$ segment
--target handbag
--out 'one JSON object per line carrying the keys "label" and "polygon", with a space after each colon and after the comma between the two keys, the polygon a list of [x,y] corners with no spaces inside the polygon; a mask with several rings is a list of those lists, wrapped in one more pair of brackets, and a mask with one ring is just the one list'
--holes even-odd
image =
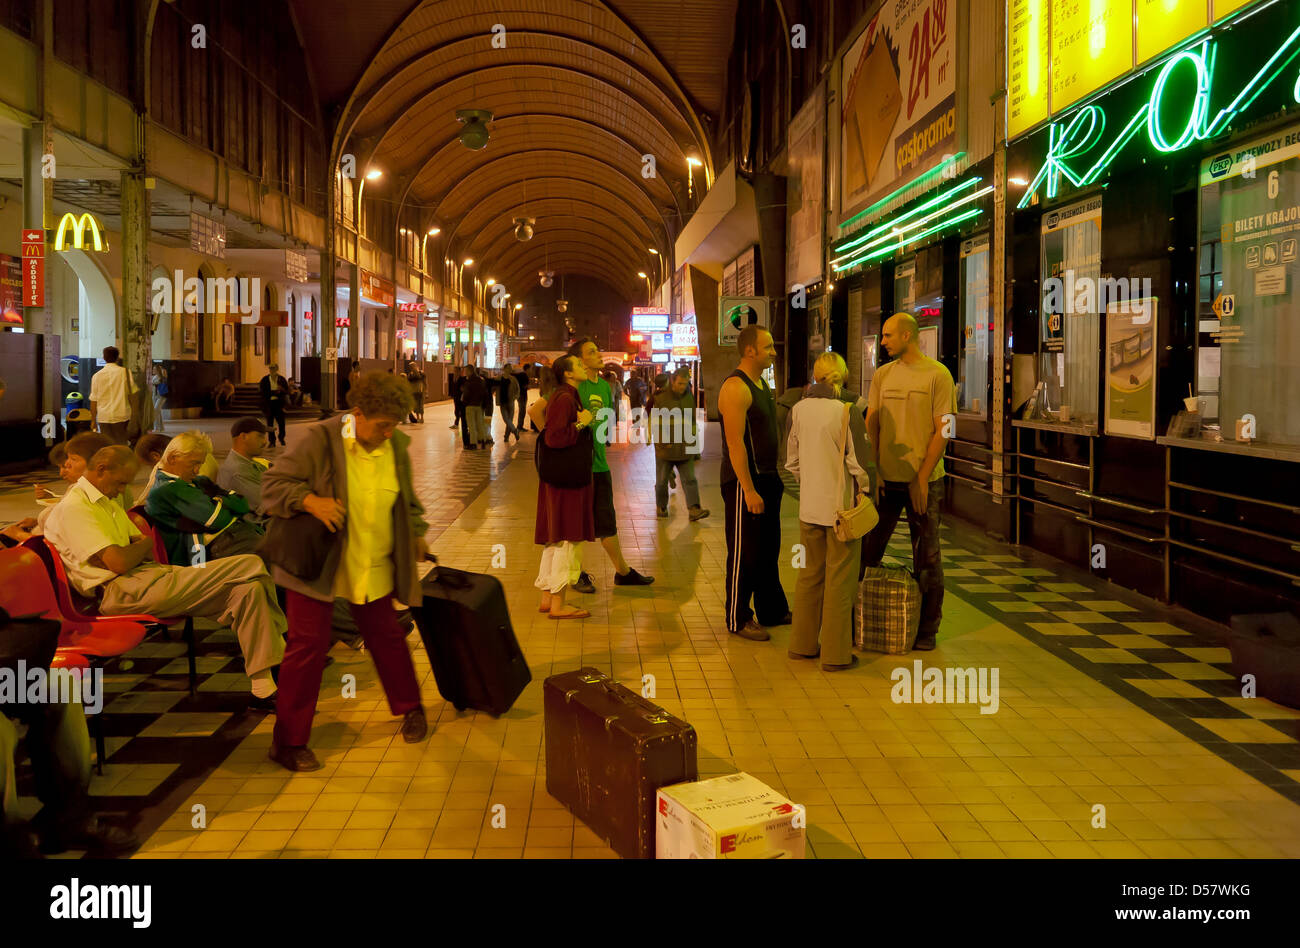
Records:
{"label": "handbag", "polygon": [[287,518],[272,517],[265,536],[258,546],[257,553],[267,562],[278,566],[291,576],[308,583],[313,583],[318,580],[333,549],[341,536],[341,531],[331,532],[325,524],[310,513],[303,512]]}
{"label": "handbag", "polygon": [[554,448],[546,445],[544,431],[538,436],[535,452],[535,461],[540,480],[548,486],[565,489],[580,489],[592,483],[592,469],[594,450],[594,442],[591,427],[580,428],[578,439],[574,444],[564,448]]}
{"label": "handbag", "polygon": [[[855,506],[845,510],[837,510],[833,529],[837,539],[844,543],[860,539],[873,529],[879,521],[878,512],[870,497],[863,493],[855,477]],[[849,421],[849,412],[852,406],[846,406],[843,431],[844,448],[842,453],[841,466],[843,470],[843,458],[847,457],[850,444]]]}

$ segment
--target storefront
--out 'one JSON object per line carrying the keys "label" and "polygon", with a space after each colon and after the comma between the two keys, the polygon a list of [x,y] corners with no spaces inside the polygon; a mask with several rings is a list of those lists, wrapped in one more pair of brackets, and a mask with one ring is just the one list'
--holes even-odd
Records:
{"label": "storefront", "polygon": [[[1129,587],[1225,621],[1231,614],[1295,609],[1300,578],[1300,521],[1293,488],[1300,469],[1300,311],[1294,279],[1300,274],[1300,138],[1295,56],[1300,52],[1300,2],[1187,4],[1154,22],[1118,16],[1107,22],[1104,52],[1054,50],[1054,61],[1072,61],[1071,74],[1030,76],[1044,92],[1040,100],[1010,88],[1008,171],[1008,287],[1018,539]],[[1044,13],[1040,22],[1012,17],[1010,58],[1058,33]]]}

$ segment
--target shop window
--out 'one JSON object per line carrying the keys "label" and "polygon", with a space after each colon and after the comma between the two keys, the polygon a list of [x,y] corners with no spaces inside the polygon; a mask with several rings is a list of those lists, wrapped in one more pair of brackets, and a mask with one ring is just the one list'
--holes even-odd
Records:
{"label": "shop window", "polygon": [[963,242],[961,260],[961,333],[959,343],[959,411],[983,415],[988,413],[989,347],[991,315],[989,291],[989,237],[985,235]]}
{"label": "shop window", "polygon": [[1101,197],[1097,197],[1044,214],[1041,238],[1041,269],[1043,300],[1040,319],[1038,389],[1034,403],[1040,421],[1095,427],[1098,419],[1100,328],[1100,293]]}
{"label": "shop window", "polygon": [[1239,426],[1244,439],[1283,445],[1300,445],[1300,353],[1300,302],[1296,299],[1294,278],[1300,271],[1300,158],[1279,143],[1297,131],[1291,128],[1233,148],[1234,161],[1227,169],[1208,159],[1202,169],[1200,255],[1198,298],[1197,398],[1203,426],[1217,426],[1224,441],[1237,440]]}

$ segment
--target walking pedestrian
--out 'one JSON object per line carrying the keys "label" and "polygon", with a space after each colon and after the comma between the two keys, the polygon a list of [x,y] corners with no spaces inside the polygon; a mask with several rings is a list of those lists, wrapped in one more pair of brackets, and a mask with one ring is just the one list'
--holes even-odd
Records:
{"label": "walking pedestrian", "polygon": [[519,439],[519,431],[514,422],[515,412],[515,405],[519,397],[519,384],[510,365],[506,364],[503,368],[497,389],[497,396],[499,409],[506,426],[505,436],[507,444],[512,433],[517,443]]}
{"label": "walking pedestrian", "polygon": [[469,441],[467,427],[465,422],[464,405],[462,393],[466,372],[466,367],[462,366],[456,369],[449,385],[450,394],[453,402],[454,414],[453,420],[449,428],[453,429],[459,426],[462,431],[462,438],[465,446],[468,447]]}
{"label": "walking pedestrian", "polygon": [[424,416],[426,377],[419,362],[415,360],[408,360],[406,375],[411,388],[414,406],[408,420],[413,423],[423,423]]}
{"label": "walking pedestrian", "polygon": [[729,633],[760,642],[771,639],[767,627],[790,624],[792,618],[779,575],[778,562],[781,550],[780,515],[783,487],[777,470],[778,448],[774,398],[761,374],[776,360],[773,336],[764,328],[751,325],[742,330],[736,343],[740,358],[738,367],[724,382],[718,396],[724,445],[720,481],[726,509],[726,620]]}
{"label": "walking pedestrian", "polygon": [[518,384],[518,401],[516,427],[517,432],[523,431],[525,423],[528,404],[529,376],[525,368],[522,366],[513,374]]}
{"label": "walking pedestrian", "polygon": [[289,392],[289,387],[286,379],[278,374],[278,365],[273,363],[268,366],[268,373],[258,382],[263,412],[266,422],[269,447],[275,447],[277,443],[276,438],[277,424],[280,445],[284,446],[286,429],[285,405]]}
{"label": "walking pedestrian", "polygon": [[416,607],[423,597],[416,565],[426,557],[424,511],[414,492],[408,436],[396,428],[414,405],[408,384],[393,374],[367,372],[352,389],[352,409],[347,415],[312,425],[262,478],[262,513],[284,519],[308,512],[338,538],[330,547],[319,576],[311,580],[296,577],[277,564],[272,571],[277,583],[287,589],[288,640],[280,672],[277,718],[269,757],[290,771],[318,771],[322,766],[307,746],[329,645],[335,597],[346,600],[376,667],[393,715],[402,718],[401,733],[407,743],[421,742],[429,731],[405,631],[398,622],[393,600]]}
{"label": "walking pedestrian", "polygon": [[797,581],[792,633],[788,653],[792,658],[821,658],[824,671],[847,669],[858,662],[852,652],[852,611],[861,548],[859,540],[840,541],[834,529],[837,512],[854,506],[849,477],[856,478],[860,487],[867,488],[869,457],[859,454],[856,445],[865,439],[865,425],[861,414],[840,398],[847,371],[844,361],[837,353],[825,352],[814,364],[814,384],[792,410],[786,466],[800,485],[799,500],[800,541],[807,555]]}
{"label": "walking pedestrian", "polygon": [[466,366],[466,374],[461,390],[464,403],[465,423],[467,430],[467,441],[465,445],[466,449],[478,449],[488,443],[489,437],[483,411],[484,399],[490,399],[485,378],[481,377],[477,368],[473,366]]}
{"label": "walking pedestrian", "polygon": [[922,597],[921,615],[915,650],[933,650],[941,621],[944,589],[939,530],[948,425],[956,410],[954,384],[948,368],[920,351],[918,324],[910,314],[898,313],[886,320],[882,332],[882,343],[892,360],[876,371],[868,395],[867,431],[878,458],[879,479],[876,487],[879,524],[863,539],[862,570],[879,566],[900,514],[906,509],[913,554],[913,568]]}
{"label": "walking pedestrian", "polygon": [[126,444],[128,440],[128,427],[131,417],[131,396],[138,390],[129,370],[120,363],[120,352],[115,346],[108,346],[101,351],[105,365],[95,373],[91,380],[89,403],[92,422],[97,425],[99,431],[116,444]]}
{"label": "walking pedestrian", "polygon": [[695,474],[695,461],[699,454],[700,446],[696,416],[696,402],[690,387],[690,368],[682,367],[677,369],[668,388],[660,396],[651,421],[650,430],[655,443],[656,465],[656,479],[655,492],[658,517],[668,518],[669,476],[674,469],[679,472],[687,500],[689,521],[693,522],[709,517],[710,511],[701,507],[698,481]]}
{"label": "walking pedestrian", "polygon": [[[543,547],[541,563],[535,585],[541,592],[539,610],[554,619],[586,618],[590,611],[565,604],[566,590],[577,581],[581,572],[582,543],[595,539],[591,480],[581,487],[558,486],[547,482],[539,476],[535,542]],[[541,435],[542,449],[560,450],[575,445],[581,437],[592,437],[588,430],[594,421],[594,413],[580,407],[578,385],[585,372],[576,356],[564,356],[557,360],[552,371],[557,384],[552,394]]]}
{"label": "walking pedestrian", "polygon": [[165,423],[163,415],[164,407],[169,389],[167,381],[167,373],[161,364],[155,363],[153,370],[151,381],[153,392],[154,424],[155,429],[160,432],[165,432]]}

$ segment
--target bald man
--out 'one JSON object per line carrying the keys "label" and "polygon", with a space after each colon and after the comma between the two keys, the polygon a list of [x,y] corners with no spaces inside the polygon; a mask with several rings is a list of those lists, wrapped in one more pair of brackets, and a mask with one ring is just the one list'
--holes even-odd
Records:
{"label": "bald man", "polygon": [[119,498],[136,474],[140,462],[126,446],[110,446],[97,451],[82,476],[50,514],[44,531],[63,561],[70,584],[83,596],[97,599],[103,615],[147,614],[163,617],[188,615],[214,618],[233,629],[239,641],[254,700],[250,706],[260,710],[274,710],[275,684],[270,670],[283,659],[286,620],[276,602],[275,587],[260,558],[247,554],[231,556],[190,567],[159,565],[151,560],[152,542],[134,526]]}
{"label": "bald man", "polygon": [[906,509],[913,554],[913,569],[922,594],[920,626],[914,649],[933,650],[941,619],[944,590],[939,533],[944,470],[942,461],[956,408],[953,379],[945,366],[920,352],[918,324],[910,314],[900,313],[888,318],[882,330],[882,344],[892,359],[874,374],[869,391],[867,429],[878,460],[877,503],[880,523],[864,538],[861,571],[878,566],[901,513]]}

